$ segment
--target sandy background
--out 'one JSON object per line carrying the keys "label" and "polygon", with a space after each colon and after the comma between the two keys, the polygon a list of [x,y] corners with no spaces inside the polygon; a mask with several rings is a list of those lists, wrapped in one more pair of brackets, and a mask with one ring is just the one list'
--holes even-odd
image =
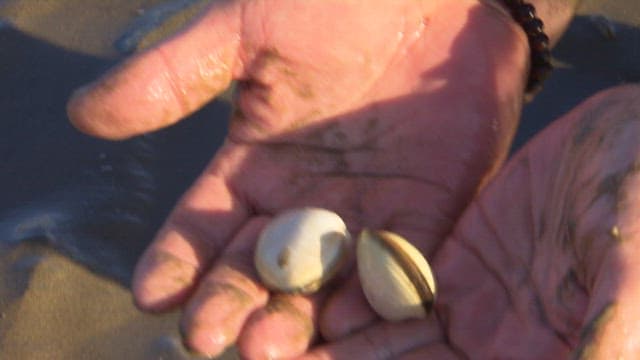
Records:
{"label": "sandy background", "polygon": [[[0,359],[193,359],[181,347],[176,325],[179,314],[145,315],[134,309],[127,287],[135,261],[181,192],[194,179],[222,141],[229,106],[224,100],[214,102],[176,127],[123,142],[113,143],[88,138],[76,132],[67,122],[63,104],[74,87],[91,80],[128,53],[149,45],[176,30],[211,0],[0,0],[0,231]],[[527,106],[516,146],[582,100],[601,89],[625,82],[640,81],[640,2],[636,0],[584,0],[578,16],[554,52],[557,69],[535,101]],[[232,352],[225,358],[237,358]]]}

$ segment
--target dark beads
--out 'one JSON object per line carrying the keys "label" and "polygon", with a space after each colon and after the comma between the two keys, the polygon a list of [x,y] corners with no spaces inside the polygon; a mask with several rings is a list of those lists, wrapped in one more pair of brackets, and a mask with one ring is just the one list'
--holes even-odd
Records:
{"label": "dark beads", "polygon": [[534,6],[527,3],[523,3],[513,8],[511,12],[515,19],[520,23],[536,17],[535,10]]}
{"label": "dark beads", "polygon": [[539,33],[543,32],[543,27],[544,25],[542,21],[538,18],[534,18],[522,23],[523,29],[524,27],[527,34],[532,34]]}
{"label": "dark beads", "polygon": [[549,38],[544,32],[544,26],[543,21],[536,16],[536,12],[534,6],[522,0],[502,0],[503,4],[508,8],[515,21],[518,22],[525,32],[527,36],[530,48],[530,57],[531,67],[526,89],[529,94],[538,91],[541,87],[542,82],[548,77],[553,68],[551,62],[551,55],[549,47]]}
{"label": "dark beads", "polygon": [[548,51],[549,47],[549,39],[547,35],[543,33],[539,33],[529,37],[530,45],[531,46],[533,51],[539,51],[541,52]]}

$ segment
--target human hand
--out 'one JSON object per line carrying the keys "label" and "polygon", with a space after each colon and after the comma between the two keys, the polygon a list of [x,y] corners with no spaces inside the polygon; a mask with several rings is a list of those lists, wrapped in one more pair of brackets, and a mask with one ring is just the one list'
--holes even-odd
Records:
{"label": "human hand", "polygon": [[640,86],[628,86],[600,93],[548,128],[515,155],[465,211],[432,263],[439,285],[439,297],[434,316],[426,320],[393,324],[381,322],[342,339],[322,346],[307,354],[302,359],[346,359],[357,353],[363,358],[388,359],[442,359],[457,358],[500,359],[559,359],[568,358],[609,359],[636,358],[640,351],[640,311],[637,304],[640,293],[640,268],[637,263],[640,247],[639,224],[640,200],[638,196],[640,147]]}
{"label": "human hand", "polygon": [[[377,320],[361,300],[353,277],[334,292],[329,288],[313,296],[270,295],[256,280],[252,263],[253,241],[270,216],[288,208],[313,205],[338,211],[354,234],[362,227],[384,228],[404,235],[426,254],[434,252],[478,188],[504,160],[521,108],[528,52],[524,34],[506,14],[476,1],[407,1],[391,0],[361,1],[254,1],[215,1],[209,11],[187,31],[159,46],[132,58],[72,98],[69,105],[70,120],[83,132],[116,140],[172,124],[224,90],[234,78],[240,82],[227,140],[199,179],[183,197],[138,264],[133,284],[136,301],[142,309],[160,311],[184,303],[182,327],[187,345],[196,351],[215,356],[236,340],[241,353],[250,358],[294,356],[305,351],[318,331],[327,339],[337,339]],[[348,313],[350,318],[335,316]]]}

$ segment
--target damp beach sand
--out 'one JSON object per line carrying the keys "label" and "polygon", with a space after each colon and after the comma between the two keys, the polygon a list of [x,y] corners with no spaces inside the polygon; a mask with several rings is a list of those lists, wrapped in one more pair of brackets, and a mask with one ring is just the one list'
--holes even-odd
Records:
{"label": "damp beach sand", "polygon": [[[112,143],[86,137],[69,126],[65,112],[66,99],[75,87],[90,81],[127,54],[157,41],[179,28],[211,0],[0,0],[0,212],[0,359],[198,359],[183,350],[178,331],[179,312],[160,315],[143,314],[134,307],[128,287],[134,263],[179,196],[186,189],[222,142],[230,109],[227,101],[218,99],[176,127],[123,142]],[[554,52],[556,69],[543,91],[526,107],[516,146],[588,96],[606,87],[640,80],[640,4],[637,0],[583,0],[579,13]],[[238,358],[231,350],[223,359]]]}

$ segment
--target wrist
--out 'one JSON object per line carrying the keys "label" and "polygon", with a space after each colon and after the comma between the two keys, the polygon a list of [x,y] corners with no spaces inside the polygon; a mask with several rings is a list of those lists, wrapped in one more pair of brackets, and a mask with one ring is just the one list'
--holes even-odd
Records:
{"label": "wrist", "polygon": [[522,95],[527,83],[530,66],[530,47],[527,35],[522,27],[514,18],[507,9],[500,4],[500,0],[479,0],[470,8],[464,32],[470,34],[474,34],[474,38],[466,46],[473,47],[477,44],[477,48],[473,50],[478,56],[469,56],[470,63],[477,62],[479,56],[487,57],[490,67],[476,70],[492,73],[492,79],[486,79],[487,84],[492,84],[491,88],[495,88],[499,93],[508,94],[512,93]]}
{"label": "wrist", "polygon": [[487,4],[500,12],[502,17],[506,11],[525,33],[529,50],[529,68],[526,89],[527,94],[532,94],[538,91],[552,70],[550,47],[550,40],[548,36],[545,32],[544,23],[538,16],[535,6],[531,4],[530,0],[490,0]]}
{"label": "wrist", "polygon": [[[550,39],[550,43],[552,47],[556,44],[565,31],[574,15],[580,0],[525,0],[535,7],[537,15],[544,23],[544,28],[546,33]],[[508,9],[502,0],[478,0],[488,5],[491,5],[497,8],[505,15],[510,15]]]}

